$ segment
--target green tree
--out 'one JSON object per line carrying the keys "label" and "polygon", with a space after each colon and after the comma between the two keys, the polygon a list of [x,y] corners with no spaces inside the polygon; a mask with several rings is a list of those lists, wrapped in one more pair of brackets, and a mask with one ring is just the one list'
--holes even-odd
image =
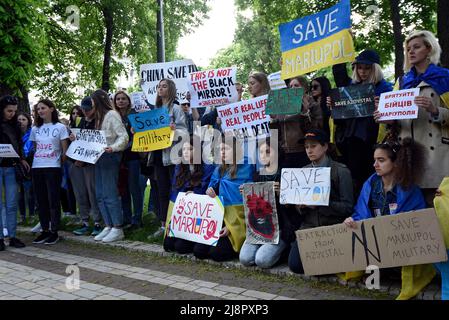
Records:
{"label": "green tree", "polygon": [[42,1],[38,0],[3,0],[0,5],[0,95],[10,94],[20,96],[20,108],[28,109],[28,84],[36,72],[36,63],[41,60],[44,54],[42,47],[45,43],[45,38],[44,33],[39,25],[44,22],[44,16],[37,10],[41,5]]}
{"label": "green tree", "polygon": [[[75,99],[79,99],[80,95],[72,89],[78,86],[87,90],[92,90],[96,88],[102,88],[107,91],[111,91],[116,88],[115,81],[122,74],[128,73],[131,69],[138,70],[140,64],[156,61],[156,1],[140,0],[124,0],[119,2],[111,0],[55,0],[44,9],[48,19],[45,30],[48,36],[47,59],[40,61],[38,74],[33,85],[44,95],[54,99],[62,109],[68,109]],[[174,56],[176,47],[179,37],[201,23],[209,9],[204,0],[165,0],[166,46],[167,60]],[[74,6],[79,9],[80,16],[79,25],[75,29],[66,24],[66,20],[69,15],[65,10],[70,6]]]}

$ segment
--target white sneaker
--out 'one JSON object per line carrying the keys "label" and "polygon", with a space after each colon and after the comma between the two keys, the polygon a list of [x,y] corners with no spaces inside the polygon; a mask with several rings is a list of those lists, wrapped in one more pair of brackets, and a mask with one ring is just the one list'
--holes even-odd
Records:
{"label": "white sneaker", "polygon": [[108,235],[102,239],[103,240],[101,241],[106,243],[121,240],[124,238],[124,234],[122,229],[120,228],[112,228]]}
{"label": "white sneaker", "polygon": [[110,233],[111,229],[111,227],[105,227],[102,231],[101,233],[94,237],[95,242],[96,241],[100,241],[104,239],[102,238],[104,238]]}
{"label": "white sneaker", "polygon": [[7,228],[3,228],[3,235],[4,237],[8,237],[8,229]]}
{"label": "white sneaker", "polygon": [[42,230],[40,222],[36,224],[31,230],[32,233],[38,233],[42,232]]}

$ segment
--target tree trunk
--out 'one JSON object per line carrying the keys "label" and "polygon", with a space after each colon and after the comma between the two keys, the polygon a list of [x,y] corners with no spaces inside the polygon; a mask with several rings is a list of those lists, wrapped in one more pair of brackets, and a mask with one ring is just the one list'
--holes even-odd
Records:
{"label": "tree trunk", "polygon": [[103,70],[102,77],[102,83],[101,88],[107,92],[110,90],[110,65],[111,61],[112,43],[113,32],[114,24],[113,17],[111,9],[107,7],[103,7],[102,10],[106,31],[105,41],[104,54]]}
{"label": "tree trunk", "polygon": [[449,9],[449,1],[445,0],[437,0],[437,30],[439,42],[442,50],[441,61],[441,65],[446,68],[449,68],[449,20],[447,16]]}
{"label": "tree trunk", "polygon": [[393,25],[393,30],[395,53],[395,79],[403,75],[403,69],[404,57],[403,46],[404,38],[402,34],[402,28],[400,19],[400,15],[399,0],[390,0],[391,18]]}
{"label": "tree trunk", "polygon": [[19,88],[20,92],[22,95],[22,97],[19,97],[18,92],[11,89],[10,87],[3,84],[0,84],[0,97],[5,95],[9,95],[16,96],[18,99],[19,104],[18,107],[19,111],[24,111],[28,113],[30,113],[30,109],[28,95],[28,91],[25,87],[25,86],[19,84]]}

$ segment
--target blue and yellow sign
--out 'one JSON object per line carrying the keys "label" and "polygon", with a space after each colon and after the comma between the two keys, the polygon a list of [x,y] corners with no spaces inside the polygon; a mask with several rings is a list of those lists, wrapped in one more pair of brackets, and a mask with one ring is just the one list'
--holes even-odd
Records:
{"label": "blue and yellow sign", "polygon": [[133,142],[131,150],[135,152],[146,152],[163,149],[170,147],[172,144],[174,134],[170,127],[170,122],[171,122],[167,108],[163,107],[141,113],[133,114],[128,116],[134,131]]}
{"label": "blue and yellow sign", "polygon": [[355,57],[353,41],[352,37],[349,31],[351,27],[350,13],[350,0],[342,0],[341,2],[330,8],[313,15],[308,16],[283,24],[279,26],[281,41],[282,61],[283,59],[281,74],[282,79],[287,79],[314,71],[335,64],[353,61]]}

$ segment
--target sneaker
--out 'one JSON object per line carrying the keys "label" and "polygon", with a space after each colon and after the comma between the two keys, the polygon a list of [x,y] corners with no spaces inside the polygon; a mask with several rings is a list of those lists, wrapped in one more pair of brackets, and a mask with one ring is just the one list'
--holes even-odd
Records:
{"label": "sneaker", "polygon": [[152,234],[153,235],[148,236],[148,239],[153,239],[158,238],[164,235],[165,231],[165,227],[160,227],[157,231]]}
{"label": "sneaker", "polygon": [[0,239],[0,251],[4,251],[5,250],[5,246],[4,241],[3,239]]}
{"label": "sneaker", "polygon": [[7,228],[3,228],[3,235],[4,237],[8,237],[8,229]]}
{"label": "sneaker", "polygon": [[89,230],[89,229],[88,225],[83,225],[82,227],[73,231],[74,234],[79,236],[86,235],[88,234]]}
{"label": "sneaker", "polygon": [[95,224],[93,230],[91,234],[91,236],[96,236],[100,234],[102,230],[101,226],[99,224]]}
{"label": "sneaker", "polygon": [[120,228],[112,228],[106,237],[103,238],[102,241],[107,243],[116,241],[121,240],[124,238],[124,234],[122,229]]}
{"label": "sneaker", "polygon": [[129,229],[133,226],[132,225],[131,223],[128,223],[124,224],[122,228],[125,230]]}
{"label": "sneaker", "polygon": [[58,242],[59,241],[59,237],[57,232],[50,232],[50,235],[44,243],[46,245],[52,245]]}
{"label": "sneaker", "polygon": [[40,222],[34,226],[31,230],[32,233],[37,233],[42,232],[42,230]]}
{"label": "sneaker", "polygon": [[50,232],[46,231],[44,231],[32,242],[35,244],[41,244],[45,242],[50,236]]}
{"label": "sneaker", "polygon": [[10,238],[9,242],[9,246],[12,247],[18,248],[22,248],[26,246],[24,243],[17,238],[13,237],[15,238]]}
{"label": "sneaker", "polygon": [[99,241],[103,240],[103,238],[107,236],[111,230],[111,227],[105,227],[97,236],[96,235],[94,239],[95,241]]}

